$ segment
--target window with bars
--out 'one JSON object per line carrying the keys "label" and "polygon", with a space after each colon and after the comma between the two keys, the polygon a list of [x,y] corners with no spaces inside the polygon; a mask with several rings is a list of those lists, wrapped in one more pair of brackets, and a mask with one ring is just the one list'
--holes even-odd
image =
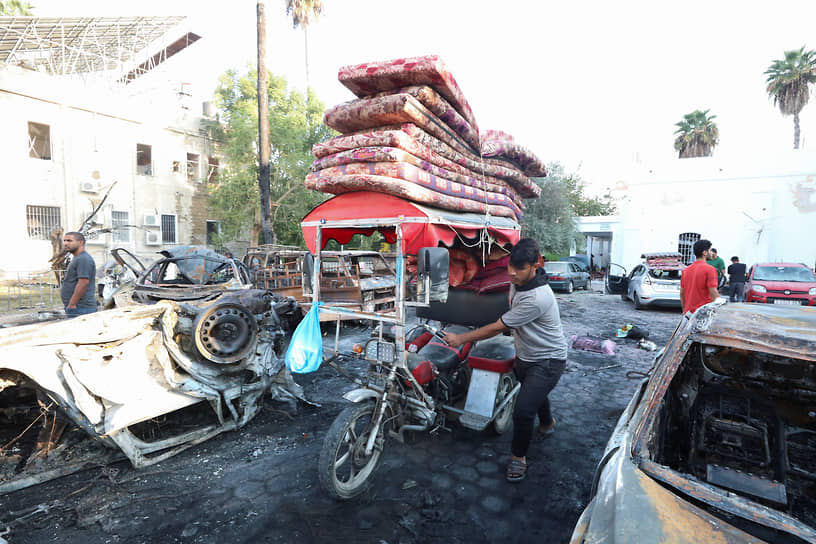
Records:
{"label": "window with bars", "polygon": [[51,152],[50,129],[50,125],[33,122],[28,122],[28,139],[29,157],[45,160],[51,160]]}
{"label": "window with bars", "polygon": [[161,217],[161,223],[162,243],[167,244],[173,244],[177,243],[177,224],[175,215],[167,214],[163,214]]}
{"label": "window with bars", "polygon": [[125,211],[117,211],[113,210],[111,218],[112,236],[112,241],[115,243],[123,243],[130,242],[130,231],[128,226],[129,224],[129,212]]}
{"label": "window with bars", "polygon": [[59,207],[26,205],[26,214],[28,238],[32,240],[49,240],[52,230],[61,227],[61,211]]}
{"label": "window with bars", "polygon": [[692,263],[696,259],[693,252],[693,246],[695,242],[701,239],[701,235],[697,233],[683,233],[679,235],[678,242],[678,252],[681,253],[683,262],[688,265]]}

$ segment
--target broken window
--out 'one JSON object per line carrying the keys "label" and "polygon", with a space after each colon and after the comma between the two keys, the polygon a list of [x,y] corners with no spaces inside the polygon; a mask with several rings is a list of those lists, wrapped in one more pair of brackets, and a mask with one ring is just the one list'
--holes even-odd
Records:
{"label": "broken window", "polygon": [[28,122],[28,137],[29,157],[45,160],[51,160],[51,152],[50,129],[49,125],[32,122]]}
{"label": "broken window", "polygon": [[215,245],[217,242],[216,238],[220,233],[220,222],[212,220],[206,220],[206,245]]}
{"label": "broken window", "polygon": [[187,153],[187,177],[190,182],[199,180],[199,166],[200,156],[196,154]]}
{"label": "broken window", "polygon": [[149,176],[153,176],[152,159],[152,149],[150,145],[142,144],[136,144],[137,175]]}
{"label": "broken window", "polygon": [[111,229],[112,235],[112,241],[115,243],[123,243],[130,242],[129,219],[129,212],[125,211],[112,211]]}
{"label": "broken window", "polygon": [[177,243],[177,219],[175,215],[167,214],[162,214],[161,219],[161,223],[162,243],[167,244],[173,244]]}
{"label": "broken window", "polygon": [[28,238],[32,240],[49,240],[51,232],[55,229],[61,227],[60,212],[60,207],[26,205],[26,213]]}
{"label": "broken window", "polygon": [[217,183],[218,179],[219,167],[219,162],[217,158],[213,157],[208,157],[208,166],[207,183]]}
{"label": "broken window", "polygon": [[682,263],[689,265],[696,259],[693,252],[693,246],[695,242],[701,239],[701,235],[697,233],[683,233],[679,235],[678,244],[678,251],[682,256]]}

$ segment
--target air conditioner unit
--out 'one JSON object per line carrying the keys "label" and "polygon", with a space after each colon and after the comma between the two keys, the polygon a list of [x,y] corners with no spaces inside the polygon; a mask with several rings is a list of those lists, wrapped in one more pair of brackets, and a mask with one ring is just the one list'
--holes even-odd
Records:
{"label": "air conditioner unit", "polygon": [[143,225],[149,227],[160,227],[160,216],[153,214],[145,214],[143,217]]}
{"label": "air conditioner unit", "polygon": [[83,181],[80,185],[80,189],[82,192],[95,194],[99,192],[99,187],[97,183],[92,181]]}
{"label": "air conditioner unit", "polygon": [[152,232],[148,231],[146,234],[145,245],[151,246],[162,245],[162,241],[161,232]]}

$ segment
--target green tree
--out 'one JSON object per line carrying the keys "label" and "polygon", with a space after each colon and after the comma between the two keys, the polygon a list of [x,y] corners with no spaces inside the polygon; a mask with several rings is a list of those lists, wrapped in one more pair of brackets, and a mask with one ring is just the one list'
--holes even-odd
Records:
{"label": "green tree", "polygon": [[805,51],[803,47],[797,50],[785,51],[783,60],[775,60],[765,72],[768,93],[774,100],[774,104],[778,106],[783,116],[793,115],[794,125],[794,149],[799,149],[800,134],[799,114],[808,102],[810,93],[810,85],[816,81],[816,51]]}
{"label": "green tree", "polygon": [[679,153],[679,158],[707,157],[711,155],[714,147],[718,144],[719,139],[718,126],[712,121],[717,117],[709,114],[709,109],[703,111],[699,110],[684,115],[683,121],[676,123],[677,129],[674,134],[677,135],[673,146]]}
{"label": "green tree", "polygon": [[323,7],[322,0],[286,0],[286,13],[292,17],[293,24],[294,28],[302,28],[304,34],[305,56],[305,68],[306,82],[307,90],[309,87],[309,64],[308,41],[308,27],[317,20],[318,16],[322,13]]}
{"label": "green tree", "polygon": [[572,244],[576,239],[577,231],[568,188],[557,171],[551,170],[547,178],[534,178],[534,182],[541,188],[541,195],[536,199],[527,201],[527,205],[521,225],[522,231],[522,236],[534,238],[539,244],[541,251],[546,254],[564,254],[569,252]]}
{"label": "green tree", "polygon": [[[314,206],[326,198],[323,194],[306,189],[303,182],[313,160],[311,149],[314,144],[329,138],[334,134],[321,123],[324,104],[313,95],[307,102],[301,93],[289,90],[285,79],[270,74],[268,87],[271,158],[271,191],[272,221],[276,244],[303,245],[299,221]],[[216,103],[221,113],[221,123],[212,127],[220,143],[219,150],[225,161],[218,184],[211,188],[210,206],[221,222],[221,242],[231,240],[251,233],[251,242],[256,243],[260,229],[260,211],[257,179],[258,173],[257,91],[255,70],[240,74],[235,70],[230,70],[221,76],[216,93]]]}
{"label": "green tree", "polygon": [[32,5],[20,0],[0,0],[0,16],[13,16],[17,15],[22,16],[30,16],[31,14]]}
{"label": "green tree", "polygon": [[563,168],[558,162],[548,164],[549,178],[559,178],[566,188],[572,211],[575,216],[603,216],[615,214],[616,208],[613,198],[610,192],[601,197],[587,197],[585,194],[586,187],[585,182],[578,173],[566,173]]}

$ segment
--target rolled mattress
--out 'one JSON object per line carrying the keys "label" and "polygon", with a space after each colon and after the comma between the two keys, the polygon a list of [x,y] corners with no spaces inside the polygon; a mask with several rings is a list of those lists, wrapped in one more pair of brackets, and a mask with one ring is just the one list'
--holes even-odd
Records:
{"label": "rolled mattress", "polygon": [[515,220],[516,215],[512,209],[505,206],[488,204],[474,200],[447,195],[406,180],[381,176],[365,174],[334,175],[323,176],[313,172],[306,176],[305,184],[307,188],[331,194],[340,194],[359,191],[370,191],[388,194],[414,202],[431,206],[460,212],[487,213],[494,216],[507,217]]}
{"label": "rolled mattress", "polygon": [[452,74],[448,70],[441,59],[435,55],[405,58],[345,66],[339,69],[338,80],[358,97],[370,96],[383,91],[392,91],[397,88],[420,85],[427,85],[433,88],[446,99],[478,134],[478,126],[471,108]]}

